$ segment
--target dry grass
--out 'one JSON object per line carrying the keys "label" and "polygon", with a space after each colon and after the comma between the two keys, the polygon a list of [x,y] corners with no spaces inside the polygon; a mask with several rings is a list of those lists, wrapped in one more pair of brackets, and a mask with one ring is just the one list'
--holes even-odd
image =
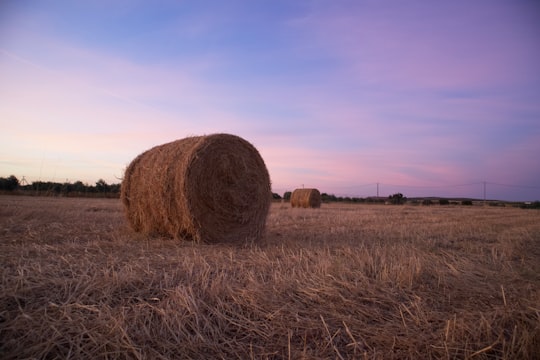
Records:
{"label": "dry grass", "polygon": [[41,359],[173,358],[202,359],[260,358],[285,359],[349,358],[370,359],[466,358],[477,359],[535,359],[540,353],[540,212],[510,208],[385,206],[381,205],[326,205],[319,209],[290,208],[287,204],[273,204],[268,218],[266,238],[258,246],[200,245],[163,238],[153,239],[132,232],[126,225],[119,200],[37,198],[0,196],[0,258],[2,263],[0,297],[0,357],[4,359],[34,358]]}

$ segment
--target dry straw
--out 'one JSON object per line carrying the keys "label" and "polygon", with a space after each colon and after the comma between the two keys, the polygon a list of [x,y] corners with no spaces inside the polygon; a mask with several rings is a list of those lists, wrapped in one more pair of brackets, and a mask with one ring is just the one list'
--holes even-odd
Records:
{"label": "dry straw", "polygon": [[226,134],[214,134],[212,135],[191,137],[154,147],[135,158],[127,168],[122,184],[121,198],[129,221],[134,230],[147,234],[155,234],[206,242],[232,242],[257,241],[262,237],[271,200],[270,178],[264,161],[254,146],[238,136]]}
{"label": "dry straw", "polygon": [[321,205],[321,195],[318,189],[310,189],[304,188],[302,189],[298,189],[294,190],[291,196],[290,200],[292,207],[315,208],[319,208]]}

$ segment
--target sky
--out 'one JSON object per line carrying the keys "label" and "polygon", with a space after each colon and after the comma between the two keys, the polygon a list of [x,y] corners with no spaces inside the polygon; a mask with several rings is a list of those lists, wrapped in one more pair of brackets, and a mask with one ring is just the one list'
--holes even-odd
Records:
{"label": "sky", "polygon": [[83,182],[92,184],[101,179],[109,183],[120,183],[126,167],[138,154],[156,145],[194,135],[229,133],[243,137],[258,149],[270,173],[273,191],[279,194],[306,186],[340,196],[387,196],[400,191],[407,197],[422,196],[472,197],[489,199],[531,201],[540,199],[540,3],[533,0],[458,0],[454,1],[334,0],[130,1],[126,0],[36,1],[0,1],[0,177],[14,176],[27,181]]}

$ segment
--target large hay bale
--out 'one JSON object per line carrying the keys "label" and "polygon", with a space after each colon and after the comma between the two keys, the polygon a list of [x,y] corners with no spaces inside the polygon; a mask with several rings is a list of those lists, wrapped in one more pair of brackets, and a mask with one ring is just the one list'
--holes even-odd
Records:
{"label": "large hay bale", "polygon": [[259,240],[263,234],[271,199],[270,178],[264,162],[256,148],[245,140],[237,136],[226,134],[214,134],[206,136],[191,137],[154,147],[135,158],[126,169],[121,189],[121,198],[124,205],[127,218],[134,230],[147,234],[155,234],[206,242],[238,242]]}
{"label": "large hay bale", "polygon": [[319,208],[321,205],[321,195],[318,189],[314,189],[303,188],[294,190],[291,196],[290,200],[292,207],[315,208]]}

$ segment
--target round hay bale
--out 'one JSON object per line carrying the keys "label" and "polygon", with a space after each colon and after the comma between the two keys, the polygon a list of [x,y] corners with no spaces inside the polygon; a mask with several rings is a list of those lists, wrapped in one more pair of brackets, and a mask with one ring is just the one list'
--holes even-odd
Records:
{"label": "round hay bale", "polygon": [[312,189],[305,188],[299,189],[294,190],[291,196],[290,200],[292,207],[315,208],[319,208],[321,205],[321,195],[318,189]]}
{"label": "round hay bale", "polygon": [[163,235],[211,243],[218,242],[232,242],[257,241],[262,237],[271,200],[271,191],[269,174],[262,158],[254,146],[238,136],[226,134],[213,134],[213,135],[190,137],[154,147],[135,158],[126,169],[121,188],[121,197],[128,220],[135,231],[147,234]]}

